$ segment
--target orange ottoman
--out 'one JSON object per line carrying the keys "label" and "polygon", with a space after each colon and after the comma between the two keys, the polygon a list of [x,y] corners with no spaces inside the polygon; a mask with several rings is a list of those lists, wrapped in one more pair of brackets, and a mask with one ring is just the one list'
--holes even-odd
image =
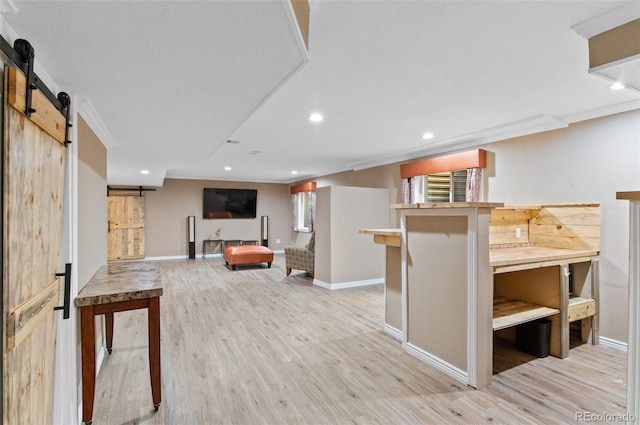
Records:
{"label": "orange ottoman", "polygon": [[267,262],[268,267],[270,268],[273,261],[273,252],[267,247],[256,245],[244,245],[240,246],[234,246],[226,248],[223,255],[226,264],[231,265],[233,270],[236,270],[236,264],[253,264]]}

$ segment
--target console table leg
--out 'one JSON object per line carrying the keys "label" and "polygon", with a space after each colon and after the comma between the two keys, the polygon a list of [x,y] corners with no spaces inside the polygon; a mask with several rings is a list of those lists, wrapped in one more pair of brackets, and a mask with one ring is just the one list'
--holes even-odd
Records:
{"label": "console table leg", "polygon": [[93,306],[85,306],[80,308],[81,330],[81,345],[82,367],[82,392],[83,414],[83,422],[89,425],[92,421],[92,416],[94,400],[95,386],[95,337],[94,310]]}
{"label": "console table leg", "polygon": [[106,340],[106,347],[109,354],[113,353],[112,352],[113,335],[114,325],[114,313],[104,313],[105,320]]}
{"label": "console table leg", "polygon": [[159,297],[149,298],[148,314],[149,355],[150,376],[152,391],[153,404],[156,411],[161,402],[161,367],[160,344],[160,312]]}

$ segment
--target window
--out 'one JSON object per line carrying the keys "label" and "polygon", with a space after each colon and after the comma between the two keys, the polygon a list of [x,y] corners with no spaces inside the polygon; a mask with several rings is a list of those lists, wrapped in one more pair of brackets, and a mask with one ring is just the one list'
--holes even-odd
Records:
{"label": "window", "polygon": [[292,201],[294,214],[293,229],[294,231],[309,232],[313,231],[313,218],[315,199],[315,192],[308,191],[306,192],[300,192],[292,195]]}
{"label": "window", "polygon": [[315,189],[316,187],[315,182],[309,182],[291,187],[292,211],[292,228],[294,231],[305,232],[311,232],[314,230],[315,208],[315,202],[316,198]]}
{"label": "window", "polygon": [[403,204],[411,204],[427,202],[479,202],[482,198],[482,169],[486,167],[486,151],[482,149],[476,149],[470,151],[460,152],[407,163],[400,165],[400,172],[402,180],[402,189],[401,196]]}
{"label": "window", "polygon": [[466,198],[467,169],[426,175],[426,192],[425,196],[426,202],[464,202]]}

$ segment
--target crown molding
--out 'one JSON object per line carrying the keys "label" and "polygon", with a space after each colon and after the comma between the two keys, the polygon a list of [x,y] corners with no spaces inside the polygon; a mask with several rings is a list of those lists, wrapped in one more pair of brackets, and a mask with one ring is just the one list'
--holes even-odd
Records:
{"label": "crown molding", "polygon": [[640,109],[640,100],[634,100],[625,102],[600,108],[565,116],[564,119],[571,124],[577,122],[593,119]]}
{"label": "crown molding", "polygon": [[640,3],[636,1],[632,1],[620,7],[572,26],[571,29],[581,36],[587,39],[604,32],[634,20],[640,18]]}
{"label": "crown molding", "polygon": [[459,136],[442,140],[436,143],[405,151],[393,156],[387,156],[383,158],[376,158],[347,165],[355,170],[359,170],[402,161],[475,147],[489,143],[546,131],[567,127],[567,122],[560,118],[549,114],[541,114],[533,116]]}
{"label": "crown molding", "polygon": [[116,143],[91,102],[91,101],[84,99],[79,102],[77,112],[78,112],[100,140],[104,146],[108,149],[116,145]]}

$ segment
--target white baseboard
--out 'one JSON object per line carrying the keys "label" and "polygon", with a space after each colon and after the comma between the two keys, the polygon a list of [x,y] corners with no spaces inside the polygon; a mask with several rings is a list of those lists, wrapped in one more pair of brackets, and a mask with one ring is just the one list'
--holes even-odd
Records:
{"label": "white baseboard", "polygon": [[406,352],[441,371],[466,385],[469,383],[468,373],[427,352],[420,348],[410,343],[407,343],[406,348]]}
{"label": "white baseboard", "polygon": [[316,279],[313,280],[313,285],[321,287],[326,289],[333,290],[343,289],[357,287],[381,284],[385,282],[385,278],[375,278],[377,279],[372,279],[356,281],[337,283],[332,284]]}
{"label": "white baseboard", "polygon": [[628,344],[626,343],[609,338],[605,337],[599,337],[598,340],[600,345],[604,346],[605,347],[615,349],[619,351],[627,352],[628,348]]}
{"label": "white baseboard", "polygon": [[401,342],[402,342],[402,331],[390,325],[386,324],[384,324],[384,332],[395,339]]}
{"label": "white baseboard", "polygon": [[[145,257],[144,260],[153,261],[173,260],[182,259],[188,259],[188,255],[174,255],[172,256],[165,256]],[[206,259],[210,257],[214,258],[218,258],[222,257],[222,253],[209,253],[204,255]],[[284,249],[280,250],[271,250],[276,254],[284,254]],[[202,258],[202,254],[197,254],[196,259]],[[139,261],[141,260],[136,260]]]}
{"label": "white baseboard", "polygon": [[149,257],[145,257],[144,260],[149,261],[156,261],[169,260],[184,259],[188,259],[188,255],[177,255],[175,256],[165,256]]}

